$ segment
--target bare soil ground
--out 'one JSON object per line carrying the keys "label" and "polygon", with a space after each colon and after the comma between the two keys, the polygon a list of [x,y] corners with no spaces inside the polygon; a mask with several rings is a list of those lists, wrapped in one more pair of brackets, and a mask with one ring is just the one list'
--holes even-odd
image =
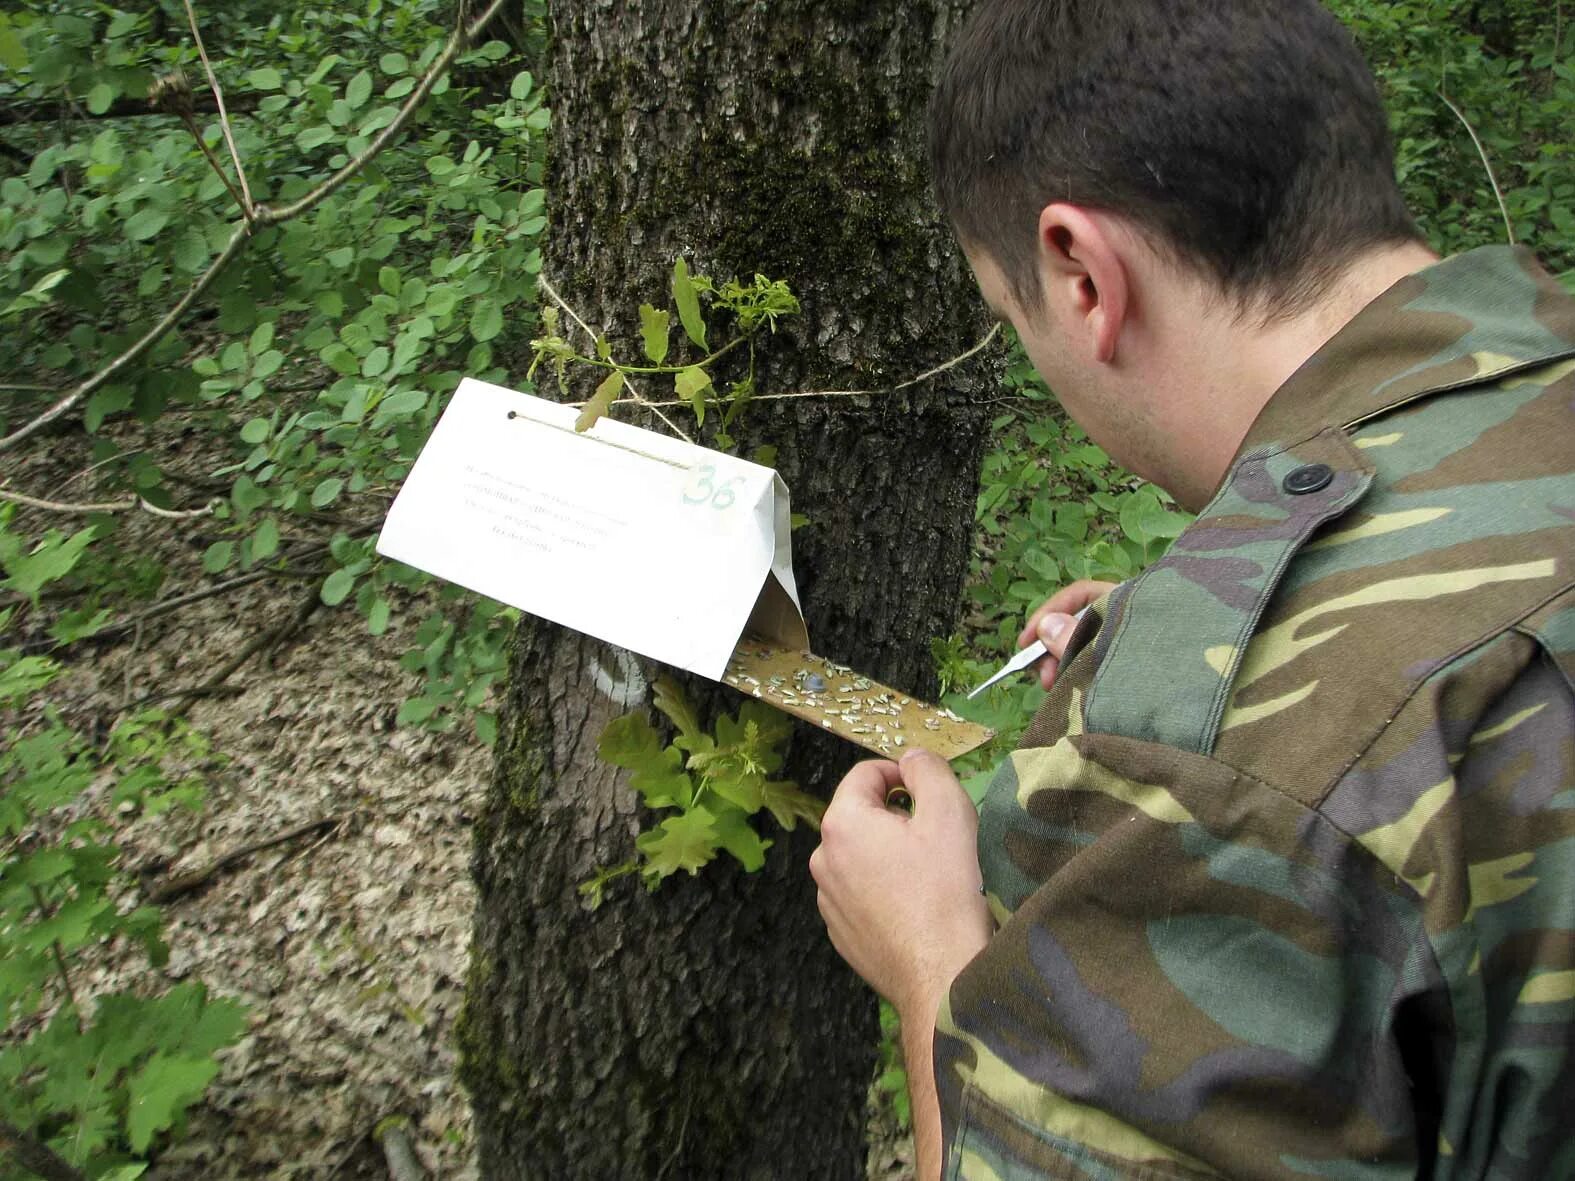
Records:
{"label": "bare soil ground", "polygon": [[[221,1073],[184,1137],[146,1175],[156,1181],[219,1178],[315,1179],[341,1181],[390,1175],[373,1132],[387,1119],[402,1119],[421,1162],[433,1178],[477,1177],[466,1096],[456,1080],[451,1030],[461,1008],[474,896],[468,866],[472,822],[491,770],[491,753],[468,731],[439,735],[394,727],[395,712],[413,687],[396,662],[430,604],[414,598],[399,605],[387,634],[374,639],[354,610],[321,608],[229,679],[235,695],[198,699],[187,715],[224,759],[208,769],[204,810],[123,819],[119,837],[127,864],[143,871],[144,890],[196,870],[233,851],[321,820],[321,827],[226,867],[202,887],[166,903],[169,980],[195,978],[251,1007],[250,1032],[224,1059]],[[183,608],[114,643],[78,647],[53,699],[75,725],[100,734],[133,701],[201,683],[261,632],[298,617],[313,583],[270,580]],[[76,501],[96,498],[85,443],[72,436],[41,439],[10,473],[13,487]],[[141,517],[130,524],[140,547],[171,565],[163,596],[201,587],[202,527]],[[869,1176],[887,1181],[911,1175],[912,1142],[894,1126],[885,1105],[872,1099]],[[82,992],[103,992],[145,977],[145,961],[105,956],[78,985]],[[184,444],[160,439],[164,461]]]}

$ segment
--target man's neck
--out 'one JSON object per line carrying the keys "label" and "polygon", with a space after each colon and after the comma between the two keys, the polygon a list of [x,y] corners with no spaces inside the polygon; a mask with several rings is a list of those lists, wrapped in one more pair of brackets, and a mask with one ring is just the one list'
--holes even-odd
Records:
{"label": "man's neck", "polygon": [[1261,319],[1236,317],[1224,308],[1191,327],[1191,390],[1184,399],[1194,411],[1189,424],[1180,426],[1188,468],[1172,491],[1182,503],[1197,508],[1207,501],[1223,480],[1254,420],[1284,383],[1369,304],[1403,278],[1434,264],[1439,257],[1420,242],[1371,252],[1349,266],[1316,305],[1295,316],[1264,323]]}

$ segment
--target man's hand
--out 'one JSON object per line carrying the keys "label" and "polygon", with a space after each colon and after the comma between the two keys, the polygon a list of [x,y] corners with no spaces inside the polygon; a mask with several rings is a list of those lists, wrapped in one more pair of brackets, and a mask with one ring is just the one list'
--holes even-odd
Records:
{"label": "man's hand", "polygon": [[[920,1181],[939,1181],[943,1135],[932,1061],[935,1022],[940,1005],[955,976],[989,943],[994,926],[982,894],[976,844],[977,815],[971,801],[943,760],[929,752],[906,754],[901,763],[867,762],[857,766],[844,778],[822,820],[822,842],[809,863],[819,890],[819,906],[835,949],[872,986],[895,1005],[900,1015]],[[886,808],[887,793],[904,786],[914,802],[911,816]]]}
{"label": "man's hand", "polygon": [[[980,888],[981,877],[976,846],[977,815],[973,804],[943,760],[928,752],[914,751],[899,764],[875,761],[859,764],[842,780],[822,820],[820,846],[810,860],[810,870],[819,888],[819,905],[834,947],[858,973],[907,1017],[910,1011],[933,1018],[937,1005],[957,973],[988,943],[994,926]],[[903,785],[914,800],[911,816],[885,806],[889,790]]]}
{"label": "man's hand", "polygon": [[1039,662],[1039,675],[1044,689],[1049,690],[1054,683],[1067,642],[1072,634],[1075,615],[1113,590],[1116,584],[1083,579],[1061,589],[1031,615],[1018,638],[1018,649],[1024,648],[1037,640],[1044,642],[1050,654]]}

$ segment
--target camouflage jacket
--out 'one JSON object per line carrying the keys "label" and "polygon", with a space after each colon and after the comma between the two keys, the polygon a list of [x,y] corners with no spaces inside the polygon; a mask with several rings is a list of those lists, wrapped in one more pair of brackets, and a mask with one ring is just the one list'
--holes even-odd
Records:
{"label": "camouflage jacket", "polygon": [[1459,256],[1402,281],[1361,313],[1270,400],[1216,498],[1164,559],[1090,611],[1076,630],[1058,683],[1019,749],[998,773],[981,812],[980,853],[1000,932],[955,982],[939,1016],[935,1052],[949,1178],[1575,1178],[1575,303],[1522,251],[1499,247]]}

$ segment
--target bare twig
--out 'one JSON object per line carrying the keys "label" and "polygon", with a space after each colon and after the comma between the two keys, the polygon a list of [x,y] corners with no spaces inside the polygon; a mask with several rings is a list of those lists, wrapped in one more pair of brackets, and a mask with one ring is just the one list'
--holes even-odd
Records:
{"label": "bare twig", "polygon": [[243,214],[248,223],[255,218],[256,207],[253,201],[244,169],[233,135],[222,91],[207,55],[194,8],[191,0],[183,0],[198,52],[216,103],[221,129],[235,167],[240,190],[240,201]]}
{"label": "bare twig", "polygon": [[176,520],[186,520],[213,515],[215,501],[200,509],[180,511],[162,509],[139,497],[131,500],[103,503],[73,503],[57,502],[29,496],[0,488],[0,499],[36,509],[73,515],[117,514],[141,510],[165,519]]}
{"label": "bare twig", "polygon": [[139,621],[135,626],[131,650],[123,665],[123,675],[122,698],[120,708],[122,712],[128,709],[132,700],[133,684],[133,673],[137,656],[141,648],[145,626]]}
{"label": "bare twig", "polygon": [[1442,100],[1464,125],[1477,149],[1486,170],[1504,220],[1509,243],[1514,246],[1518,240],[1503,192],[1488,154],[1478,134],[1465,114],[1448,96],[1444,91],[1440,90],[1438,94]]}
{"label": "bare twig", "polygon": [[177,69],[156,78],[149,91],[148,103],[161,111],[179,118],[195,142],[203,157],[234,199],[243,216],[249,218],[251,214],[249,200],[236,185],[207,144],[205,135],[195,116],[195,97],[183,70]]}
{"label": "bare twig", "polygon": [[0,1118],[0,1148],[24,1169],[47,1181],[86,1181],[84,1174],[75,1168],[45,1145],[4,1120]]}
{"label": "bare twig", "polygon": [[[99,121],[128,118],[178,117],[178,113],[164,108],[143,96],[127,96],[117,99],[103,112],[91,112],[78,109],[71,112],[74,117],[91,121]],[[56,100],[9,103],[0,108],[0,127],[34,123],[55,122],[62,117],[62,104]],[[228,100],[227,107],[232,115],[253,114],[264,95],[239,95]],[[193,113],[216,114],[217,107],[211,96],[193,95]]]}
{"label": "bare twig", "polygon": [[[127,451],[118,452],[83,469],[68,479],[62,487],[68,488],[95,472],[129,458],[145,452],[147,448],[138,448]],[[180,478],[172,473],[168,473],[175,478]]]}
{"label": "bare twig", "polygon": [[173,877],[148,890],[147,897],[150,902],[161,905],[199,889],[225,870],[254,855],[339,825],[344,821],[341,815],[331,815],[308,822],[271,837],[250,843],[220,856],[199,869]]}
{"label": "bare twig", "polygon": [[212,501],[201,509],[180,511],[163,509],[139,497],[137,507],[154,516],[168,520],[186,520],[209,516],[213,514],[217,501]]}
{"label": "bare twig", "polygon": [[143,356],[167,334],[243,249],[248,239],[247,226],[243,223],[235,229],[225,248],[182,299],[140,339],[96,374],[81,383],[44,412],[11,434],[0,439],[0,452],[14,446],[72,410],[85,399],[118,376]]}
{"label": "bare twig", "polygon": [[444,51],[433,63],[424,77],[401,107],[393,122],[383,129],[361,154],[349,162],[336,174],[294,203],[281,209],[259,206],[259,215],[263,222],[270,225],[289,220],[309,210],[348,181],[385,148],[404,128],[458,55],[487,27],[508,4],[510,0],[493,0],[486,10],[467,27],[456,31]]}
{"label": "bare twig", "polygon": [[[693,443],[693,439],[657,407],[662,405],[679,406],[688,403],[655,403],[642,396],[626,373],[624,386],[634,402],[644,408],[652,410],[677,436],[687,442]],[[539,287],[591,338],[593,345],[600,337],[562,297],[543,273],[538,278]]]}
{"label": "bare twig", "polygon": [[353,158],[338,172],[297,201],[281,208],[257,204],[252,218],[237,225],[223,251],[175,307],[132,346],[97,373],[60,398],[54,405],[8,436],[0,438],[0,452],[14,446],[67,413],[146,354],[175,325],[244,248],[253,229],[281,224],[309,211],[359,173],[401,133],[455,58],[503,9],[510,0],[495,0],[473,24],[454,36],[391,122],[363,152]]}
{"label": "bare twig", "polygon": [[196,686],[151,693],[131,702],[123,708],[131,708],[140,709],[159,702],[175,699],[189,699],[193,700],[236,697],[244,694],[248,690],[243,685],[220,685],[212,686],[200,685]]}
{"label": "bare twig", "polygon": [[274,570],[264,570],[237,577],[213,587],[173,597],[155,604],[146,610],[128,619],[97,632],[92,638],[97,639],[109,638],[141,626],[148,621],[186,606],[226,594],[246,586],[278,577],[289,577],[285,572]]}
{"label": "bare twig", "polygon": [[[961,366],[988,348],[999,336],[1001,330],[998,324],[977,344],[964,353],[911,379],[887,388],[864,390],[801,391],[751,396],[750,401],[851,398],[886,396],[912,388]],[[645,404],[647,408],[687,406],[687,402],[672,401]]]}
{"label": "bare twig", "polygon": [[[69,970],[59,940],[54,940],[51,945],[54,960],[65,994],[74,1013],[79,1032],[83,1029],[83,1019]],[[29,888],[37,908],[47,921],[55,915],[37,884],[30,884]]]}
{"label": "bare twig", "polygon": [[256,655],[271,650],[304,624],[321,603],[319,588],[315,585],[288,620],[273,628],[258,634],[206,681],[194,688],[178,691],[172,695],[181,702],[170,711],[172,717],[180,717],[200,697],[210,695]]}
{"label": "bare twig", "polygon": [[[315,580],[322,578],[321,571],[302,572],[285,569],[271,569],[251,573],[202,590],[179,595],[156,603],[146,610],[80,638],[63,643],[52,638],[43,638],[23,645],[23,654],[30,655],[45,651],[58,651],[76,644],[92,642],[105,643],[132,631],[149,621],[187,606],[222,595],[249,585],[272,579],[307,578]],[[314,556],[328,548],[326,543],[304,553],[299,558]],[[171,693],[150,700],[163,700],[185,694]],[[25,596],[19,598],[19,602],[27,602]]]}

